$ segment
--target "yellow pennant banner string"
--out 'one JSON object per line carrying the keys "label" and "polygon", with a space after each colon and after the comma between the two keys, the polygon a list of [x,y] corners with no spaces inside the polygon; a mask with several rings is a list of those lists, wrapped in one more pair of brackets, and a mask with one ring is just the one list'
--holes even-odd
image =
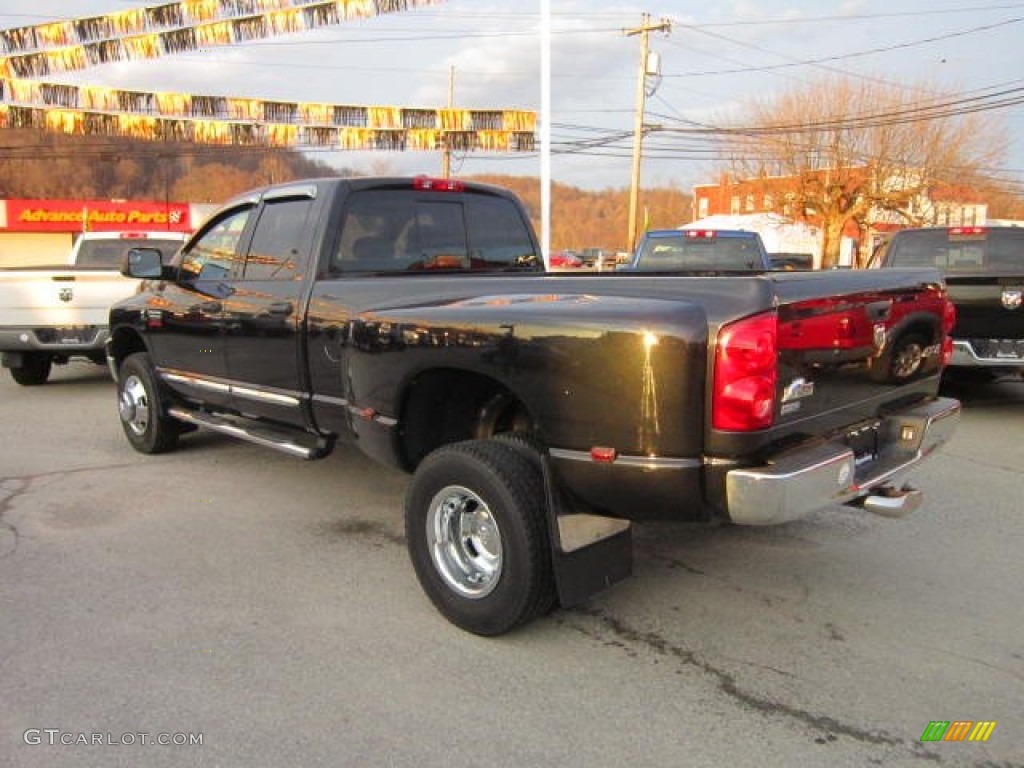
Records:
{"label": "yellow pennant banner string", "polygon": [[341,149],[436,150],[445,148],[469,151],[535,152],[536,112],[524,110],[433,109],[293,102],[161,92],[131,91],[107,87],[46,82],[42,78],[54,73],[81,70],[104,63],[148,59],[314,29],[363,18],[437,4],[443,0],[184,0],[101,15],[0,31],[0,127],[34,127],[71,134],[128,137],[139,139],[291,147],[330,147]]}
{"label": "yellow pennant banner string", "polygon": [[[536,152],[535,134],[532,130],[516,131],[477,128],[455,131],[418,127],[355,125],[295,122],[251,121],[184,116],[177,117],[92,111],[87,109],[40,108],[0,103],[0,128],[37,128],[77,135],[126,137],[140,140],[192,142],[254,146],[259,145],[294,148],[323,148],[341,150],[435,151],[446,148],[463,151],[515,152]],[[374,108],[345,108],[349,115]]]}
{"label": "yellow pennant banner string", "polygon": [[404,11],[437,4],[443,0],[183,0],[92,17],[60,21],[0,31],[0,76],[28,78],[49,76],[55,73],[81,70],[104,63],[149,59],[180,53],[198,51],[332,26],[348,21]]}

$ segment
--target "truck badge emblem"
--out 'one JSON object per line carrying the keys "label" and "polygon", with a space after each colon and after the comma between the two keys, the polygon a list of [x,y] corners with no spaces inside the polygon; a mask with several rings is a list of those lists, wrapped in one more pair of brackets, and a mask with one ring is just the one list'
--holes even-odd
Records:
{"label": "truck badge emblem", "polygon": [[875,323],[873,327],[873,343],[876,351],[880,351],[885,347],[888,335],[887,329],[885,323]]}
{"label": "truck badge emblem", "polygon": [[1020,289],[1004,289],[1002,293],[1002,305],[1007,309],[1011,310],[1020,308],[1024,299],[1024,290]]}
{"label": "truck badge emblem", "polygon": [[786,403],[794,400],[811,396],[814,392],[814,383],[806,381],[803,377],[798,377],[789,383],[785,388],[782,395],[782,403]]}
{"label": "truck badge emblem", "polygon": [[61,301],[66,303],[71,301],[73,298],[73,289],[69,287],[65,287],[60,289],[58,294]]}

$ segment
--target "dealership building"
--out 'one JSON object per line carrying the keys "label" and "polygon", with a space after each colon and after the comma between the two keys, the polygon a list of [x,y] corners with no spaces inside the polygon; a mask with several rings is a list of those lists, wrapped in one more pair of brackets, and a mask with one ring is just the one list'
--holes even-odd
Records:
{"label": "dealership building", "polygon": [[147,232],[154,231],[192,232],[215,206],[180,202],[155,201],[0,199],[0,267],[9,267],[66,264],[76,237],[86,231]]}

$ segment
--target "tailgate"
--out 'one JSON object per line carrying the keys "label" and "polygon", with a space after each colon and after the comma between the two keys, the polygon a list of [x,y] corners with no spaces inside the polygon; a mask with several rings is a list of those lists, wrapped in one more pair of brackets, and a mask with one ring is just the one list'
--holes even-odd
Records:
{"label": "tailgate", "polygon": [[22,271],[0,272],[0,326],[15,327],[42,327],[88,325],[106,325],[110,305],[133,294],[139,288],[139,282],[110,270],[61,270],[41,273]]}
{"label": "tailgate", "polygon": [[896,269],[847,272],[786,273],[773,277],[777,299],[777,344],[772,425],[753,433],[711,429],[708,442],[714,456],[766,455],[812,439],[841,437],[857,444],[855,450],[870,453],[875,437],[873,431],[886,412],[932,396],[937,393],[944,352],[950,353],[945,330],[952,321],[940,272],[929,269]]}
{"label": "tailgate", "polygon": [[1024,268],[1019,275],[987,275],[947,274],[946,279],[950,298],[957,307],[957,320],[952,333],[954,338],[970,340],[980,351],[993,340],[1024,341],[1024,307],[1021,302],[1024,297]]}

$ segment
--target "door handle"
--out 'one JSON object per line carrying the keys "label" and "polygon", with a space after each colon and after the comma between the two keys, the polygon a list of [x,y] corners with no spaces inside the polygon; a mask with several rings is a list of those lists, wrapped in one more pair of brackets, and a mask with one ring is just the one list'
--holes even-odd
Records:
{"label": "door handle", "polygon": [[292,314],[294,310],[294,305],[290,302],[278,302],[270,304],[268,308],[268,313],[273,316],[279,316],[286,317]]}

